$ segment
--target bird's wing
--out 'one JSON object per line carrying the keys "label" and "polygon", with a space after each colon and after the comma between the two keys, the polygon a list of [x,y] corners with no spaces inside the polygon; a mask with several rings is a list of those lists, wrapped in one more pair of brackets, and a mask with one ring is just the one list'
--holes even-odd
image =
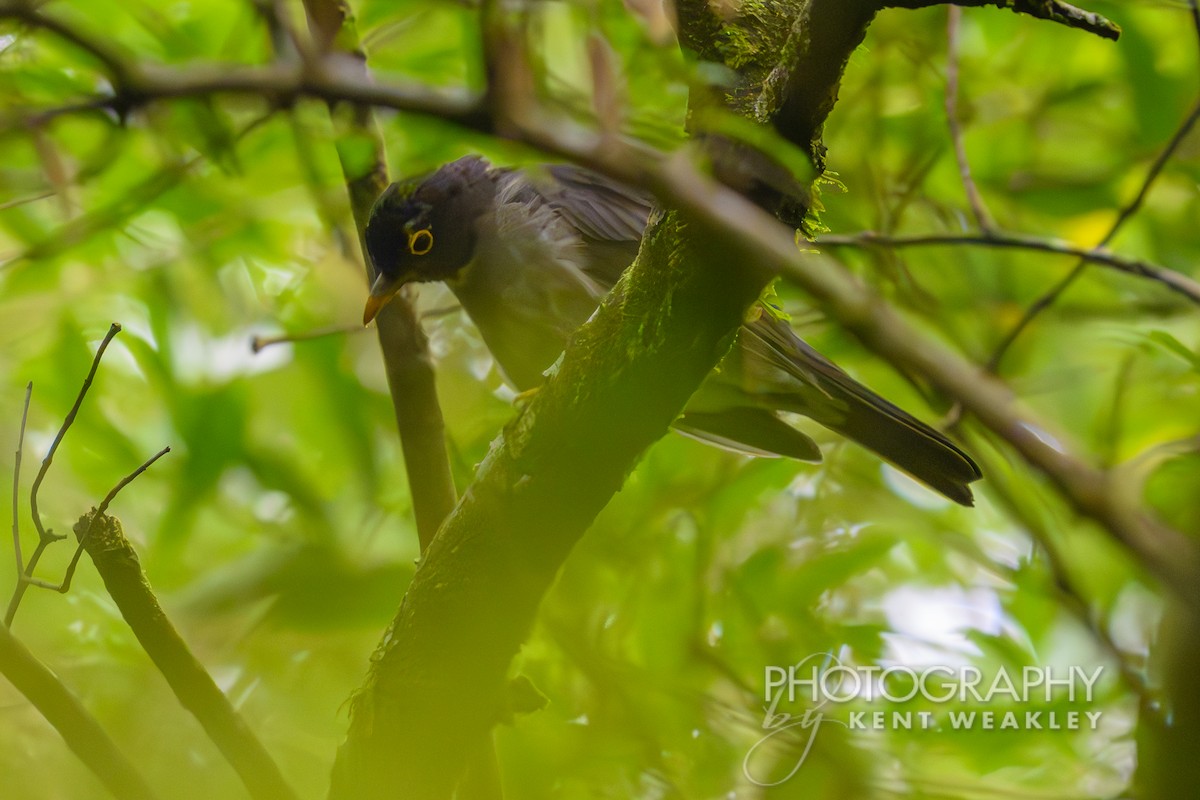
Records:
{"label": "bird's wing", "polygon": [[620,242],[636,242],[640,240],[654,204],[652,196],[613,181],[599,174],[571,165],[553,165],[546,168],[555,185],[539,186],[547,201],[584,236],[594,240]]}
{"label": "bird's wing", "polygon": [[585,274],[605,292],[613,286],[633,260],[653,206],[653,197],[582,168],[571,165],[548,165],[524,170],[502,169],[496,171],[497,185],[501,196],[533,213],[551,212],[568,227],[583,246],[583,255],[578,258],[578,264]]}

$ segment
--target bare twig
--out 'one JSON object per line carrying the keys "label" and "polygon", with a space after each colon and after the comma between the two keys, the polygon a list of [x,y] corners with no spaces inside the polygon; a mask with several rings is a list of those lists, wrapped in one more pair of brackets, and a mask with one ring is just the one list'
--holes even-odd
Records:
{"label": "bare twig", "polygon": [[[91,520],[103,517],[109,506],[121,490],[144,472],[159,459],[170,452],[171,448],[167,446],[155,454],[129,474],[120,480],[108,493],[93,513]],[[64,575],[62,582],[58,585],[50,585],[38,584],[43,588],[51,589],[60,593],[66,593],[69,589],[81,555],[87,544],[87,539],[91,532],[91,522],[83,534],[79,536],[79,543]]]}
{"label": "bare twig", "polygon": [[1165,267],[1117,255],[1100,246],[1089,248],[1076,246],[1062,240],[998,231],[982,234],[922,234],[906,236],[894,236],[868,231],[850,234],[822,236],[817,244],[828,247],[880,247],[895,248],[937,246],[977,246],[989,248],[1021,249],[1080,258],[1085,262],[1097,264],[1161,283],[1195,303],[1200,303],[1200,284],[1188,276]]}
{"label": "bare twig", "polygon": [[274,336],[253,336],[250,343],[251,351],[256,354],[268,347],[279,344],[309,341],[336,335],[355,335],[368,330],[360,324],[352,325],[336,325],[319,328],[308,331]]}
{"label": "bare twig", "polygon": [[[1198,103],[1184,120],[1168,143],[1155,160],[1134,199],[1123,208],[1107,233],[1095,247],[1104,248],[1116,235],[1127,221],[1139,211],[1156,179],[1200,118],[1200,103]],[[1016,340],[1041,312],[1053,305],[1062,295],[1085,271],[1089,262],[1085,259],[1080,261],[1060,280],[1032,304],[995,349],[988,362],[989,371],[996,372],[1004,356]]]}
{"label": "bare twig", "polygon": [[30,196],[13,199],[0,203],[0,211],[5,210],[52,197],[57,193],[52,190],[38,193]]}
{"label": "bare twig", "polygon": [[[120,324],[113,322],[99,345],[89,370],[73,405],[65,417],[42,462],[31,488],[30,508],[35,527],[41,540],[50,541],[66,538],[60,535],[56,536],[45,529],[42,523],[38,506],[38,495],[40,487],[51,465],[58,448],[75,419],[86,395],[91,386],[104,353],[112,340],[122,329]],[[30,571],[34,563],[31,557]]]}
{"label": "bare twig", "polygon": [[1006,7],[1016,12],[1055,22],[1091,33],[1103,38],[1115,40],[1119,37],[1120,27],[1098,14],[1084,10],[1059,0],[1006,0],[1002,3],[995,0],[885,0],[881,5],[885,7],[917,9],[937,5],[951,4],[967,7],[990,6]]}
{"label": "bare twig", "polygon": [[18,583],[23,579],[24,565],[19,530],[19,485],[24,439],[33,385],[31,381],[27,386],[24,401],[17,446],[15,453],[12,495],[12,532]]}
{"label": "bare twig", "polygon": [[29,586],[34,583],[33,576],[35,569],[47,547],[65,536],[55,534],[43,526],[38,507],[38,492],[53,460],[55,454],[65,435],[74,421],[95,376],[101,359],[109,343],[121,330],[120,324],[113,322],[101,342],[75,401],[65,418],[48,451],[34,480],[30,494],[30,512],[39,538],[35,548],[19,577],[4,617],[4,627],[10,627],[24,595]]}
{"label": "bare twig", "polygon": [[1162,171],[1189,135],[1200,117],[1200,102],[1188,114],[1165,147],[1156,158],[1146,176],[1136,196],[1121,212],[1103,239],[1098,243],[1097,247],[1106,246],[1116,235],[1127,221],[1140,211],[1148,194]]}
{"label": "bare twig", "polygon": [[980,230],[990,232],[996,227],[973,178],[966,151],[962,127],[958,112],[959,78],[959,44],[962,12],[960,7],[953,5],[949,9],[947,32],[948,45],[945,106],[948,124],[961,180],[971,209]]}

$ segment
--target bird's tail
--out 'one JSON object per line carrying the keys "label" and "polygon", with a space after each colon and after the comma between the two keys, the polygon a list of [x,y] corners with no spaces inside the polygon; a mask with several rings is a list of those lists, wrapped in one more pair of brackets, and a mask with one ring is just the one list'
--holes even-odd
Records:
{"label": "bird's tail", "polygon": [[817,384],[830,400],[817,414],[811,405],[784,409],[812,417],[820,424],[861,444],[950,499],[964,506],[973,506],[973,496],[968,484],[983,477],[979,467],[966,453],[944,435],[876,394],[836,367],[821,373]]}

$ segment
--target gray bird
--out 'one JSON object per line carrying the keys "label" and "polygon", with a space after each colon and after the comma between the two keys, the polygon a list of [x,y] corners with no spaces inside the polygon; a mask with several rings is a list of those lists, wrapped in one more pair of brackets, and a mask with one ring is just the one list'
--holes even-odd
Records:
{"label": "gray bird", "polygon": [[[497,168],[478,156],[466,156],[420,178],[391,184],[374,204],[364,238],[377,273],[364,313],[364,325],[408,282],[442,281],[450,288],[476,326],[507,380],[522,392],[538,386],[567,343],[634,259],[652,207],[652,198],[578,167],[557,164],[529,171]],[[796,336],[786,323],[766,310],[741,328],[735,346],[692,398],[674,427],[685,434],[741,452],[819,462],[822,454],[815,441],[776,416],[781,411],[799,413],[863,445],[957,503],[972,505],[971,483],[982,476],[973,460],[945,436],[867,389]]]}

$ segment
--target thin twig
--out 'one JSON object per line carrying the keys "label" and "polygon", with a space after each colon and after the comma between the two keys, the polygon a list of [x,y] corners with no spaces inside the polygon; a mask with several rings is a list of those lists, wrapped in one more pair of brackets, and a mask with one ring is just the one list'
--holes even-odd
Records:
{"label": "thin twig", "polygon": [[[1191,131],[1200,116],[1200,104],[1197,104],[1185,119],[1167,145],[1156,158],[1133,201],[1123,208],[1107,233],[1095,247],[1105,247],[1116,235],[1127,221],[1140,210],[1152,186],[1165,166]],[[1089,261],[1085,259],[1078,262],[1071,271],[1032,304],[995,349],[988,361],[987,367],[989,371],[996,372],[1004,356],[1016,340],[1041,312],[1053,305],[1062,295],[1086,270]]]}
{"label": "thin twig", "polygon": [[28,196],[14,199],[0,203],[0,211],[6,210],[55,196],[56,192],[51,190]]}
{"label": "thin twig", "polygon": [[12,498],[12,531],[18,584],[23,576],[24,565],[19,530],[19,483],[25,432],[33,385],[31,381],[27,386],[24,401],[17,446],[15,453]]}
{"label": "thin twig", "polygon": [[4,627],[10,627],[24,594],[33,581],[33,574],[43,554],[49,545],[66,537],[54,533],[43,526],[38,507],[38,492],[52,462],[57,449],[74,420],[91,385],[102,357],[109,343],[121,330],[120,324],[113,322],[101,342],[75,402],[65,418],[43,461],[31,488],[30,497],[30,514],[39,537],[37,544],[17,582],[4,617]]}
{"label": "thin twig", "polygon": [[1002,3],[995,0],[886,0],[880,5],[884,7],[916,9],[945,4],[949,2],[962,6],[991,6],[1006,7],[1017,13],[1022,13],[1082,30],[1107,39],[1116,40],[1120,34],[1120,27],[1099,14],[1082,9],[1061,0],[1006,0]]}
{"label": "thin twig", "polygon": [[308,331],[274,336],[253,336],[250,343],[251,351],[256,354],[268,347],[279,344],[309,341],[336,335],[351,335],[361,333],[369,329],[359,324],[352,325],[338,325],[319,328]]}
{"label": "thin twig", "polygon": [[1102,247],[1110,243],[1125,223],[1140,210],[1153,185],[1167,164],[1188,136],[1200,117],[1200,102],[1191,111],[1153,163],[1136,197],[1120,214],[1109,231],[1097,246]]}
{"label": "thin twig", "polygon": [[131,83],[131,77],[134,71],[131,62],[108,46],[107,42],[99,36],[89,36],[70,24],[54,16],[43,13],[37,4],[20,0],[9,0],[0,5],[0,16],[22,20],[33,27],[42,29],[52,33],[90,55],[102,65],[112,83],[119,88]]}
{"label": "thin twig", "polygon": [[73,406],[68,412],[45,457],[31,487],[30,504],[31,515],[40,539],[52,541],[66,537],[54,535],[46,530],[41,521],[38,503],[38,491],[51,465],[57,450],[67,432],[73,423],[93,381],[104,353],[112,339],[123,329],[119,323],[113,322],[104,336],[95,354],[89,371],[84,380]]}
{"label": "thin twig", "polygon": [[1166,267],[1117,255],[1100,246],[1093,248],[1080,247],[1058,239],[1043,238],[994,230],[986,234],[932,234],[901,236],[893,236],[870,231],[849,234],[821,236],[817,245],[832,247],[871,247],[876,246],[894,248],[932,246],[977,246],[993,248],[1022,249],[1080,258],[1085,262],[1097,264],[1158,282],[1200,305],[1200,284],[1188,276]]}
{"label": "thin twig", "polygon": [[111,503],[122,489],[138,477],[159,459],[171,451],[168,445],[151,457],[132,472],[123,478],[113,487],[93,513],[86,531],[79,539],[76,550],[68,566],[63,579],[58,586],[41,586],[65,594],[69,589],[74,574],[95,520],[103,516]]}
{"label": "thin twig", "polygon": [[968,202],[980,230],[990,232],[996,227],[973,178],[966,151],[962,126],[958,114],[959,74],[959,48],[962,10],[959,6],[950,5],[947,30],[948,48],[946,73],[946,86],[945,109],[956,160],[960,176]]}

